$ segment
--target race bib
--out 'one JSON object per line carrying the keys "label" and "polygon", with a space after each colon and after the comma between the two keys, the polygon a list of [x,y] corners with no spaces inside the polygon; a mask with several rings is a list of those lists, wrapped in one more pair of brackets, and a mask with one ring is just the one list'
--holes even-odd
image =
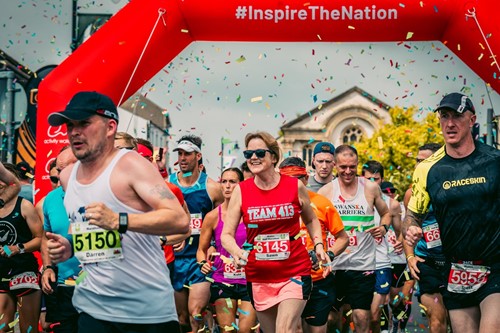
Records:
{"label": "race bib", "polygon": [[352,227],[347,233],[349,240],[349,242],[348,247],[352,250],[350,251],[357,250],[358,246],[358,240],[356,230],[353,228]]}
{"label": "race bib", "polygon": [[326,239],[327,243],[327,251],[332,251],[333,253],[333,248],[335,241],[335,237],[329,232],[328,231]]}
{"label": "race bib", "polygon": [[224,278],[229,279],[245,279],[245,272],[243,267],[239,268],[235,267],[232,261],[230,262],[224,263],[224,272],[223,274]]}
{"label": "race bib", "polygon": [[422,229],[423,231],[423,235],[427,245],[428,250],[429,249],[434,248],[442,245],[440,236],[440,232],[439,227],[437,223],[433,223],[433,224],[426,226]]}
{"label": "race bib", "polygon": [[75,256],[80,262],[85,264],[119,259],[123,259],[123,251],[122,249],[120,235],[117,230],[106,230],[97,226],[91,225],[87,222],[76,222],[72,224],[72,231],[73,245]]}
{"label": "race bib", "polygon": [[452,263],[451,269],[450,271],[447,289],[451,292],[463,294],[469,294],[474,292],[481,288],[487,281],[490,271],[489,267],[485,266],[469,264],[462,264]]}
{"label": "race bib", "polygon": [[23,272],[23,273],[13,276],[9,282],[9,284],[10,290],[25,289],[34,289],[39,290],[40,288],[38,275],[34,272]]}
{"label": "race bib", "polygon": [[290,254],[290,241],[288,233],[282,233],[278,234],[265,234],[257,235],[254,240],[254,248],[256,251],[256,255],[255,253],[256,260],[284,260],[289,258]]}
{"label": "race bib", "polygon": [[191,235],[199,235],[201,231],[202,223],[202,214],[200,213],[193,213],[195,214],[190,214],[191,218],[190,221]]}

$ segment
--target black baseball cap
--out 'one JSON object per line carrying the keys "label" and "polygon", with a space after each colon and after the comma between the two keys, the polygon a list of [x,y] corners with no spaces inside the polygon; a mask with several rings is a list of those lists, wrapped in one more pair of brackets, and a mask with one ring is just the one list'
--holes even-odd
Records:
{"label": "black baseball cap", "polygon": [[384,181],[383,181],[380,186],[382,192],[385,193],[394,193],[396,192],[396,188],[394,186],[392,182]]}
{"label": "black baseball cap", "polygon": [[435,109],[435,113],[436,112],[442,109],[450,109],[458,113],[462,113],[466,111],[470,111],[475,115],[475,109],[472,102],[470,98],[460,93],[450,93],[444,97],[440,102],[439,106]]}
{"label": "black baseball cap", "polygon": [[94,91],[90,92],[79,92],[75,94],[67,105],[64,111],[51,113],[48,117],[48,121],[51,126],[59,126],[73,120],[79,121],[87,119],[94,115],[98,115],[119,121],[119,115],[115,104],[109,97],[97,92]]}

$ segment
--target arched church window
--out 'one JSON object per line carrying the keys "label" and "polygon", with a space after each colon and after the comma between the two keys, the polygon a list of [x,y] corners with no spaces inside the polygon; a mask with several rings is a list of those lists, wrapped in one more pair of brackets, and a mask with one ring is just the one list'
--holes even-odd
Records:
{"label": "arched church window", "polygon": [[362,137],[363,133],[361,129],[357,126],[352,126],[343,131],[342,139],[344,144],[348,144],[360,141]]}

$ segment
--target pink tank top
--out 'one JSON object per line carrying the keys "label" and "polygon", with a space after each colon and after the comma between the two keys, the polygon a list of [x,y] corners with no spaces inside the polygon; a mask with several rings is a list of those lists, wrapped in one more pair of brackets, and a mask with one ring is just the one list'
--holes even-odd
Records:
{"label": "pink tank top", "polygon": [[[222,215],[221,206],[218,206],[218,223],[214,231],[214,235],[216,251],[220,253],[220,255],[215,257],[213,264],[213,267],[216,269],[212,276],[215,282],[218,283],[239,284],[246,285],[245,268],[236,268],[233,263],[232,259],[229,260],[230,255],[222,246],[220,237],[224,223],[221,217]],[[245,224],[241,222],[238,226],[235,235],[236,242],[240,248],[242,247],[246,240],[246,228]]]}

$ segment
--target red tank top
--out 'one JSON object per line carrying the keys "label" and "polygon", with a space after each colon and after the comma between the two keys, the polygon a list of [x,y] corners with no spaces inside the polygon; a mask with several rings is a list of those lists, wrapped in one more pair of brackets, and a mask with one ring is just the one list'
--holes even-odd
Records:
{"label": "red tank top", "polygon": [[254,246],[249,255],[247,266],[245,267],[246,277],[249,282],[268,282],[273,283],[286,281],[295,276],[310,275],[311,263],[307,252],[298,235],[300,231],[300,205],[298,195],[298,179],[282,175],[276,187],[270,190],[259,189],[252,178],[240,183],[242,199],[241,211],[247,230],[247,242]]}
{"label": "red tank top", "polygon": [[[169,188],[177,198],[180,204],[183,205],[184,203],[184,198],[182,192],[179,187],[174,184],[166,182],[166,183]],[[163,247],[165,259],[166,259],[166,263],[168,264],[174,261],[175,257],[172,245],[167,245]]]}

